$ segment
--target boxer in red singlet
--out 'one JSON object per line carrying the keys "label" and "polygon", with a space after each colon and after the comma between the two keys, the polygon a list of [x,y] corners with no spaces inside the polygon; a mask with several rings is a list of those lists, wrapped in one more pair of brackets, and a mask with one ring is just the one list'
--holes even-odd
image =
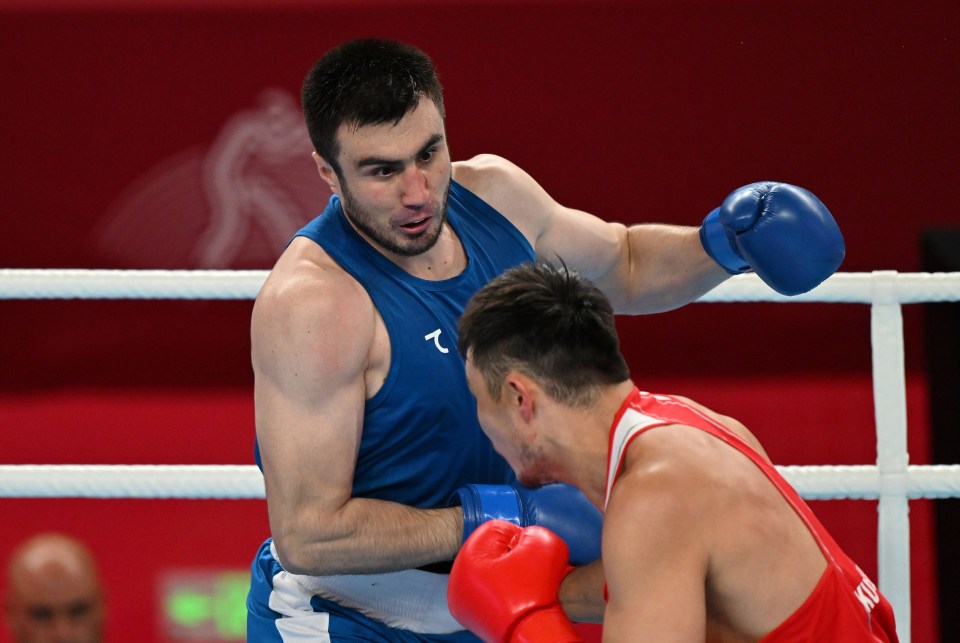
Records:
{"label": "boxer in red singlet", "polygon": [[[565,545],[548,530],[494,522],[475,532],[458,555],[447,592],[451,610],[459,621],[487,641],[578,641],[557,594],[562,580],[565,593],[580,592],[580,618],[603,619],[605,641],[798,641],[895,642],[897,637],[892,609],[875,585],[837,545],[793,488],[780,476],[753,435],[740,423],[684,398],[643,393],[635,387],[620,351],[610,303],[592,284],[566,269],[527,263],[502,275],[478,292],[461,318],[459,348],[467,360],[467,379],[477,399],[481,425],[524,483],[533,486],[559,480],[579,487],[605,514],[603,532],[603,578],[566,568]],[[563,606],[577,603],[565,594]]]}

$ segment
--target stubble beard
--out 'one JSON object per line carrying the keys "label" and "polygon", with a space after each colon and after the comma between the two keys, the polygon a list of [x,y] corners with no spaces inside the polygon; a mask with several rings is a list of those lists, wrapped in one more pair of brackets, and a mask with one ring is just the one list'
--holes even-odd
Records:
{"label": "stubble beard", "polygon": [[436,245],[442,232],[447,219],[447,204],[449,193],[449,180],[436,216],[439,220],[439,224],[434,228],[427,230],[415,237],[402,237],[392,232],[388,227],[377,223],[374,215],[360,205],[346,185],[342,183],[342,208],[345,215],[352,224],[376,244],[385,250],[398,256],[409,257],[417,256],[427,252]]}
{"label": "stubble beard", "polygon": [[529,445],[522,445],[519,456],[521,464],[523,468],[517,476],[519,482],[524,486],[530,488],[537,488],[556,481],[548,473],[539,450]]}

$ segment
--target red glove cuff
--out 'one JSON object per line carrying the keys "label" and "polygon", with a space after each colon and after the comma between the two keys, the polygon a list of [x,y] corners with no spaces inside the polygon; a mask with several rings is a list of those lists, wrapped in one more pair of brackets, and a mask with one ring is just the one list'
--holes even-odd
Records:
{"label": "red glove cuff", "polygon": [[510,643],[582,643],[582,639],[559,605],[552,608],[536,610],[524,618],[514,629],[510,639]]}

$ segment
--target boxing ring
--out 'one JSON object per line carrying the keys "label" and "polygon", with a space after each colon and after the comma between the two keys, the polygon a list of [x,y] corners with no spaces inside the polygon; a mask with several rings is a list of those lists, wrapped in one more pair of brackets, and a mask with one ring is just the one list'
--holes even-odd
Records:
{"label": "boxing ring", "polygon": [[[754,275],[735,276],[701,298],[698,302],[858,303],[871,305],[872,375],[877,445],[876,465],[777,466],[804,498],[815,500],[846,499],[878,500],[878,585],[894,607],[901,642],[910,642],[910,550],[909,499],[960,498],[960,465],[910,465],[907,447],[907,413],[902,310],[903,304],[960,301],[960,273],[898,273],[890,270],[868,273],[838,273],[807,294],[787,298],[774,292]],[[17,498],[65,497],[80,498],[264,499],[263,478],[255,465],[0,465],[0,497]],[[1,269],[0,274],[0,299],[254,299],[267,276],[267,271],[71,270]]]}

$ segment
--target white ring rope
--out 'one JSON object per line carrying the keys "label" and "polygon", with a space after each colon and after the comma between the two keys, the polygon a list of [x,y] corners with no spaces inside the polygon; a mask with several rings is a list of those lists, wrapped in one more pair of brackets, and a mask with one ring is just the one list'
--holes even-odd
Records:
{"label": "white ring rope", "polygon": [[261,270],[97,270],[75,269],[0,269],[0,299],[254,299],[269,272]]}
{"label": "white ring rope", "polygon": [[265,495],[263,476],[255,465],[0,465],[0,497],[35,498],[39,497],[114,498],[262,499]]}
{"label": "white ring rope", "polygon": [[[755,275],[735,276],[700,298],[698,302],[809,302],[870,304],[874,400],[877,434],[877,465],[817,466],[778,466],[790,483],[807,499],[878,499],[878,572],[880,588],[893,605],[901,643],[911,643],[909,498],[960,498],[960,465],[908,465],[902,304],[960,301],[960,273],[898,273],[890,270],[868,273],[837,273],[808,293],[789,298],[775,293]],[[169,498],[265,498],[263,478],[254,465],[0,465],[0,497]],[[0,299],[255,299],[267,276],[267,271],[106,270],[0,269]]]}
{"label": "white ring rope", "polygon": [[[170,498],[189,499],[265,499],[263,477],[256,465],[0,465],[0,497],[19,498]],[[875,465],[821,465],[809,466],[789,465],[776,467],[803,497],[812,500],[854,499],[859,500],[875,500],[886,494],[903,495],[911,499],[930,499],[960,497],[960,465],[908,465],[906,475],[896,481],[885,480]]]}
{"label": "white ring rope", "polygon": [[[120,270],[52,269],[0,269],[0,299],[254,299],[266,278],[268,270]],[[837,273],[810,292],[792,297],[777,294],[753,274],[734,276],[700,298],[698,302],[791,302],[872,303],[874,282],[878,273]],[[899,303],[907,303],[960,301],[960,273],[894,273]]]}

